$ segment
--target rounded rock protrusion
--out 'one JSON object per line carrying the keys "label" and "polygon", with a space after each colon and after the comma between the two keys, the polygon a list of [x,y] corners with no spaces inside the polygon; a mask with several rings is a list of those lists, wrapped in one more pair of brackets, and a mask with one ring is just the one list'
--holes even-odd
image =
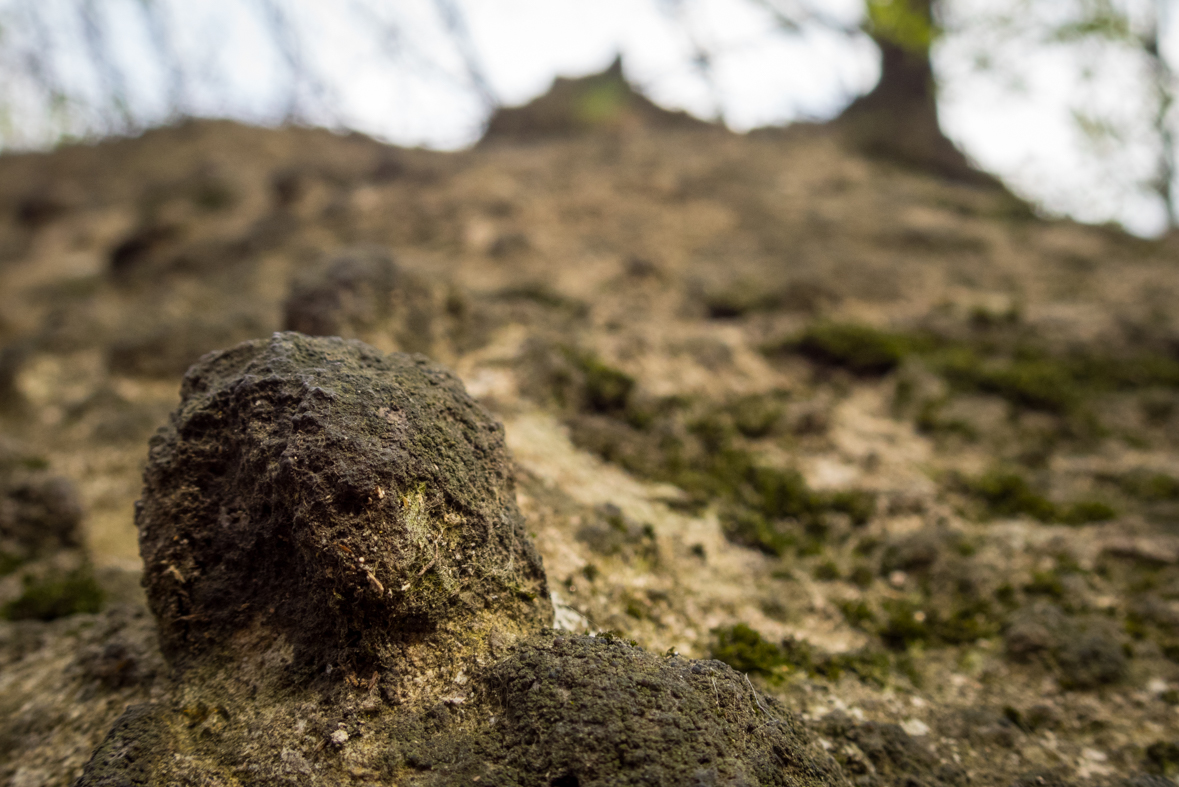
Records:
{"label": "rounded rock protrusion", "polygon": [[390,660],[390,648],[444,631],[470,639],[490,627],[525,634],[538,630],[552,618],[541,560],[527,536],[514,498],[514,481],[502,426],[466,394],[459,379],[424,357],[382,353],[359,342],[282,333],[204,356],[185,376],[179,408],[152,441],[143,497],[136,514],[148,598],[159,622],[162,649],[174,662],[238,642],[251,649],[267,638],[282,638],[291,645],[296,666],[343,664],[358,668]]}

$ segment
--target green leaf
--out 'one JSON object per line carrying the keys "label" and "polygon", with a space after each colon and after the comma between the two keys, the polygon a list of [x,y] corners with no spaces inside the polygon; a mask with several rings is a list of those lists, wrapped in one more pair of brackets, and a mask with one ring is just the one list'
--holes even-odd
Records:
{"label": "green leaf", "polygon": [[868,31],[875,39],[887,41],[913,53],[922,54],[927,53],[939,32],[926,13],[913,9],[912,0],[867,0]]}

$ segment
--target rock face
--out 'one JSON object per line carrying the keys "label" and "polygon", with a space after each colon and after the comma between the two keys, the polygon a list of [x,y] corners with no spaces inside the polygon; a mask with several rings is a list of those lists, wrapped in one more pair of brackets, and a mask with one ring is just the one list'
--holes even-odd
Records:
{"label": "rock face", "polygon": [[616,637],[568,636],[541,629],[552,617],[543,569],[514,502],[514,481],[500,426],[467,396],[457,378],[420,356],[386,355],[356,341],[283,333],[205,356],[184,378],[181,405],[153,441],[137,521],[146,568],[145,583],[174,679],[150,702],[131,706],[115,723],[76,785],[238,784],[559,785],[845,785],[835,762],[813,745],[797,720],[724,663],[653,655]]}
{"label": "rock face", "polygon": [[19,457],[9,455],[0,444],[0,553],[6,561],[24,562],[59,550],[78,546],[80,542],[81,507],[76,490],[68,480],[21,461]]}
{"label": "rock face", "polygon": [[290,293],[284,305],[284,324],[287,329],[315,336],[341,335],[370,326],[388,314],[392,296],[404,276],[386,251],[366,249],[343,255],[329,263],[326,268],[293,283]]}
{"label": "rock face", "polygon": [[182,662],[229,643],[240,631],[255,630],[250,647],[278,638],[293,646],[295,666],[319,669],[338,664],[360,672],[391,662],[398,646],[443,632],[463,638],[486,636],[492,626],[526,634],[551,620],[543,569],[518,512],[502,427],[466,394],[457,378],[420,356],[385,355],[359,342],[284,333],[205,356],[184,378],[181,404],[166,427],[152,440],[143,499],[136,516],[150,604],[159,621],[162,648],[168,657]]}
{"label": "rock face", "polygon": [[548,634],[528,640],[510,657],[492,668],[485,679],[488,701],[498,721],[461,737],[398,735],[399,745],[390,750],[393,780],[434,785],[470,783],[525,786],[724,785],[840,785],[846,783],[829,758],[812,756],[808,739],[795,719],[773,700],[761,696],[743,676],[721,662],[655,656],[620,640]]}

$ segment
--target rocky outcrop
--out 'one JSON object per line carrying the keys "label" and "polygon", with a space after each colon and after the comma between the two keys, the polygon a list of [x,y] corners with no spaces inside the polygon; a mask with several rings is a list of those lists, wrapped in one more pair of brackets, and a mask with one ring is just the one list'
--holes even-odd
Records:
{"label": "rocky outcrop", "polygon": [[541,560],[523,528],[501,426],[467,395],[458,379],[421,356],[385,355],[360,342],[283,333],[205,356],[185,376],[180,407],[153,441],[137,516],[147,593],[174,680],[157,700],[129,707],[97,749],[77,784],[379,784],[620,785],[631,784],[844,784],[832,760],[814,748],[795,719],[724,663],[656,656],[615,637],[564,636],[544,629],[553,618]]}
{"label": "rocky outcrop", "polygon": [[622,60],[620,56],[605,71],[578,79],[557,78],[546,93],[523,106],[499,108],[490,118],[481,145],[508,140],[531,142],[603,131],[621,132],[643,128],[667,130],[683,129],[694,130],[708,129],[710,125],[684,112],[663,109],[635,90],[624,76]]}

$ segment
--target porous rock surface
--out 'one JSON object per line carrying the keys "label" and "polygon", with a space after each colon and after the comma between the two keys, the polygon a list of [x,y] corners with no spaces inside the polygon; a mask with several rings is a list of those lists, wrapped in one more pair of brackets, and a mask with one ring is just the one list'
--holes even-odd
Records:
{"label": "porous rock surface", "polygon": [[497,627],[523,633],[537,629],[549,614],[543,569],[518,512],[502,426],[466,395],[458,379],[421,356],[386,355],[359,342],[283,333],[206,356],[184,377],[181,406],[152,442],[143,499],[136,516],[150,604],[159,620],[163,651],[179,661],[228,642],[239,631],[255,626],[293,645],[296,664],[319,669],[338,663],[358,670],[386,664],[397,646],[443,631],[469,639]]}
{"label": "porous rock surface", "polygon": [[421,356],[387,355],[357,341],[282,333],[206,356],[187,373],[178,410],[153,441],[138,518],[148,596],[174,676],[164,692],[125,711],[93,754],[77,785],[214,784],[629,785],[845,785],[837,764],[808,739],[801,722],[721,662],[655,655],[616,637],[577,636],[542,630],[553,618],[541,562],[523,527],[501,426],[467,396],[458,379]]}
{"label": "porous rock surface", "polygon": [[485,702],[492,714],[486,722],[458,734],[429,735],[430,724],[441,720],[456,728],[443,705],[400,725],[385,760],[390,773],[413,784],[566,785],[845,785],[832,759],[816,753],[798,721],[777,702],[759,694],[743,676],[721,662],[653,655],[622,640],[549,633],[524,641],[511,656],[490,668],[484,679]]}

